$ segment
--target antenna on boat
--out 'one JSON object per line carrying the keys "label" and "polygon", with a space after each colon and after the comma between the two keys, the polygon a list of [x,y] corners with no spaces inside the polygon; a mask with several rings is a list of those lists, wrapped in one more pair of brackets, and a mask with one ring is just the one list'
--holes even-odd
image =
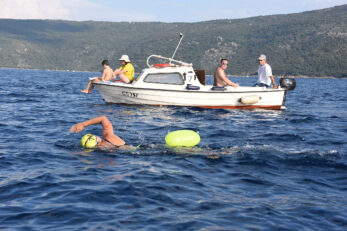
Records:
{"label": "antenna on boat", "polygon": [[[180,44],[184,36],[183,33],[180,33],[180,39],[178,44],[175,50],[171,59],[173,59],[179,46],[180,46]],[[171,65],[171,61],[170,59],[170,63]]]}

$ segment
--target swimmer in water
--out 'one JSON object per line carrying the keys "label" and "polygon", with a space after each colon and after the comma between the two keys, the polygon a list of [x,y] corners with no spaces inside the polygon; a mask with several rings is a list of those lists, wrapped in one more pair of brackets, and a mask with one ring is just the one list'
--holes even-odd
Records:
{"label": "swimmer in water", "polygon": [[101,124],[103,128],[103,132],[102,136],[103,138],[96,136],[97,141],[96,144],[96,148],[104,148],[108,149],[118,147],[125,145],[125,141],[121,139],[121,138],[114,134],[113,127],[111,123],[107,118],[106,116],[100,116],[95,118],[79,123],[76,124],[71,127],[70,132],[75,133],[77,133],[81,131],[86,127],[91,125],[100,124]]}

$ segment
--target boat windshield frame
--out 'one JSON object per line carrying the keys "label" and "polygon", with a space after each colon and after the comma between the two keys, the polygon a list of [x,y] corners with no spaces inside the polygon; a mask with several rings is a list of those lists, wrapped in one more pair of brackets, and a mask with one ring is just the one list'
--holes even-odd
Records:
{"label": "boat windshield frame", "polygon": [[[144,83],[157,84],[162,84],[179,85],[184,85],[185,83],[184,79],[181,73],[179,72],[160,72],[156,73],[149,73],[145,76],[143,77],[143,81]],[[169,75],[174,75],[178,77],[177,79],[179,81],[177,82],[168,81],[164,82],[159,80],[163,80],[161,77],[166,77],[163,79],[171,80],[174,79],[172,78],[174,77]],[[158,81],[146,81],[146,79],[150,77],[151,76],[159,77],[158,79]]]}

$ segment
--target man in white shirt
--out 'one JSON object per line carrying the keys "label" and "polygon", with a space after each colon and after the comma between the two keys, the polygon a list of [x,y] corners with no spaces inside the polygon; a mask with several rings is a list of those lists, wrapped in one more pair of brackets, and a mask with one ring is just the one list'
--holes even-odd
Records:
{"label": "man in white shirt", "polygon": [[262,53],[258,59],[259,63],[258,74],[258,80],[255,86],[264,87],[270,88],[272,82],[273,88],[277,88],[276,85],[275,81],[272,75],[272,70],[270,65],[266,63],[266,56],[263,54]]}

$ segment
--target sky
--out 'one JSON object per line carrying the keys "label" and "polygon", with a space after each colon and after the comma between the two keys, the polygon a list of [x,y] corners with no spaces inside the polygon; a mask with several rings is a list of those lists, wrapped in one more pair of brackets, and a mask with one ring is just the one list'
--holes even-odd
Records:
{"label": "sky", "polygon": [[0,18],[23,19],[57,19],[77,21],[109,21],[114,22],[129,21],[142,22],[149,21],[172,22],[196,22],[219,19],[237,19],[263,15],[284,14],[295,13],[326,8],[340,5],[347,4],[347,0],[223,0],[171,0],[167,1],[163,0],[132,0],[128,1],[112,0],[0,0]]}

